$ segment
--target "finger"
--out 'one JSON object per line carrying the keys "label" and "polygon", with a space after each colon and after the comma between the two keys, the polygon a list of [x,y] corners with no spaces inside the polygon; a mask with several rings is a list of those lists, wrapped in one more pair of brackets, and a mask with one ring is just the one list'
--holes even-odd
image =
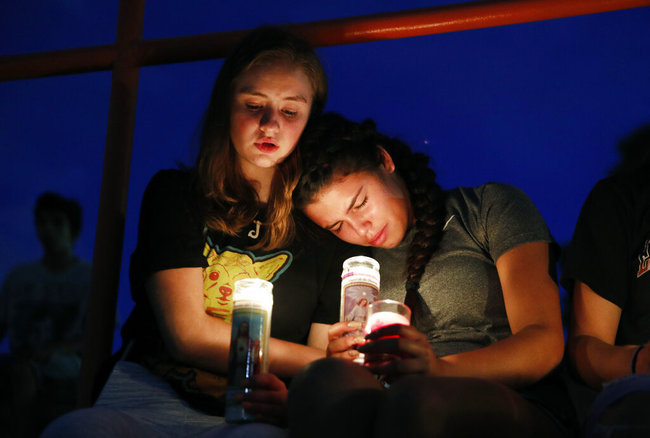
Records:
{"label": "finger", "polygon": [[286,390],[286,384],[280,379],[275,375],[271,373],[261,373],[254,376],[251,380],[251,386],[255,389],[282,390]]}
{"label": "finger", "polygon": [[413,342],[411,340],[403,339],[399,337],[385,337],[375,340],[370,340],[357,348],[362,353],[382,353],[399,354],[406,345]]}
{"label": "finger", "polygon": [[340,322],[333,324],[330,327],[328,331],[328,340],[332,341],[343,336],[348,333],[363,330],[362,323],[357,321],[349,321],[345,322]]}
{"label": "finger", "polygon": [[385,326],[373,331],[366,335],[366,339],[370,340],[384,337],[393,336],[399,336],[404,338],[413,339],[424,339],[426,342],[426,336],[414,327],[398,324],[394,324]]}
{"label": "finger", "polygon": [[281,424],[286,422],[287,410],[286,404],[262,403],[246,401],[241,404],[246,413],[254,416],[256,420],[274,424]]}
{"label": "finger", "polygon": [[404,358],[421,358],[426,361],[435,356],[428,342],[423,342],[416,340],[400,337],[389,337],[370,341],[363,345],[358,347],[359,352],[372,354],[375,353],[385,353],[395,355]]}
{"label": "finger", "polygon": [[418,358],[408,358],[404,359],[396,358],[390,361],[387,361],[367,364],[367,366],[374,374],[387,376],[394,379],[400,376],[411,374],[426,374],[428,369],[428,362],[419,356]]}
{"label": "finger", "polygon": [[277,391],[255,390],[248,393],[242,395],[242,402],[248,402],[256,404],[262,404],[285,405],[287,397],[287,392]]}
{"label": "finger", "polygon": [[352,360],[356,359],[360,355],[359,351],[355,348],[351,348],[351,349],[341,352],[336,353],[328,354],[329,357],[334,357],[343,359],[348,360]]}
{"label": "finger", "polygon": [[[339,355],[347,352],[354,349],[355,350],[360,345],[364,344],[366,341],[364,337],[347,336],[343,336],[330,342],[327,348],[327,356]],[[354,355],[354,353],[346,353],[350,355]]]}

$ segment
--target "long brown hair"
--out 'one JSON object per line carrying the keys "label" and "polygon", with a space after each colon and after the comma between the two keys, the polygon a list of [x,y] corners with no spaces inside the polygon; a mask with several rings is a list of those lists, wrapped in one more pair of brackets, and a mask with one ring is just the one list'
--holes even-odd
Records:
{"label": "long brown hair", "polygon": [[[208,228],[236,236],[244,227],[249,226],[258,214],[260,203],[255,189],[243,175],[236,164],[236,153],[230,139],[230,109],[234,83],[237,78],[253,66],[278,62],[286,62],[301,69],[308,76],[314,94],[311,107],[310,117],[321,112],[327,98],[327,82],[326,75],[318,57],[312,48],[303,40],[283,29],[275,27],[263,27],[249,32],[226,59],[215,82],[208,107],[202,121],[200,149],[196,164],[199,192],[204,220]],[[250,248],[274,249],[287,243],[293,237],[295,226],[292,215],[292,192],[298,180],[300,170],[298,153],[296,149],[277,167],[272,182],[266,210],[265,230],[257,244]]]}

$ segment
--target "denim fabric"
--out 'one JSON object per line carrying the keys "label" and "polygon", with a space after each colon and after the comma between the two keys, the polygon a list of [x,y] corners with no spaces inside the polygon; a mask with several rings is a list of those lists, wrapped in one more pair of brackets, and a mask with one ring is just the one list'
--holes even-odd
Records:
{"label": "denim fabric", "polygon": [[227,425],[222,417],[208,415],[194,409],[181,399],[168,384],[138,364],[132,362],[120,361],[116,365],[94,407],[76,411],[59,418],[47,427],[41,438],[67,437],[72,438],[91,436],[101,438],[123,437],[128,438],[170,437],[233,438],[252,436],[263,438],[284,438],[288,436],[286,430],[271,425],[256,423],[241,425]]}

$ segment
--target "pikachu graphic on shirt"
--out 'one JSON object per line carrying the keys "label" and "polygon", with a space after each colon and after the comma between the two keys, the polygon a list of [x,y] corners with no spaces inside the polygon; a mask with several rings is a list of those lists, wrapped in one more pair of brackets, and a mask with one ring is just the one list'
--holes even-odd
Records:
{"label": "pikachu graphic on shirt", "polygon": [[292,255],[287,251],[280,251],[262,256],[256,256],[250,252],[228,247],[221,249],[217,246],[213,246],[208,243],[203,251],[209,266],[203,270],[203,280],[204,302],[206,312],[213,316],[221,318],[231,324],[233,302],[232,297],[235,282],[240,279],[251,278],[257,278],[273,282],[291,265]]}

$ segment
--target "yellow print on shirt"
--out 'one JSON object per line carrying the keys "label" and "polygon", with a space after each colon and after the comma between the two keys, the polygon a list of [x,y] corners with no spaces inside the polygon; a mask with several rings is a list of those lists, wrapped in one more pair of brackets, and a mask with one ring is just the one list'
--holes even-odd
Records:
{"label": "yellow print on shirt", "polygon": [[283,251],[259,257],[247,251],[243,251],[230,247],[226,247],[221,251],[218,246],[212,247],[207,243],[204,252],[208,262],[208,267],[203,270],[204,307],[207,313],[225,320],[230,323],[232,312],[232,296],[235,281],[247,278],[258,278],[270,281],[277,279],[290,265],[292,258],[291,253]]}

